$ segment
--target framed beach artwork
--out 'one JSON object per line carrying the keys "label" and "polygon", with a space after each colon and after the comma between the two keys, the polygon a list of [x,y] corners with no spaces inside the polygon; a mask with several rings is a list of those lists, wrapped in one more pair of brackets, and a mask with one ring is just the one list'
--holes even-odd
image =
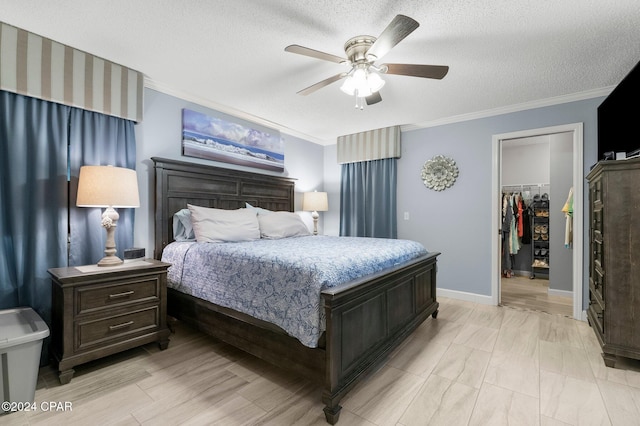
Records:
{"label": "framed beach artwork", "polygon": [[284,171],[284,143],[278,131],[268,132],[248,127],[242,124],[211,116],[187,109],[183,109],[182,124],[182,155],[192,157],[276,171]]}

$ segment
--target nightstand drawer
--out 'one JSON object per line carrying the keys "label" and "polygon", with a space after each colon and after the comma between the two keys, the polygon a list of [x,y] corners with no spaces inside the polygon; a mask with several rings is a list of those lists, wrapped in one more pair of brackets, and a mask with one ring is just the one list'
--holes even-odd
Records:
{"label": "nightstand drawer", "polygon": [[57,365],[61,384],[69,383],[74,373],[74,366],[152,342],[157,341],[161,350],[167,349],[170,332],[166,325],[166,284],[167,270],[170,264],[151,259],[146,259],[116,266],[99,268],[94,265],[48,269],[52,279],[51,344],[49,349]]}
{"label": "nightstand drawer", "polygon": [[158,328],[160,323],[158,306],[152,306],[132,312],[92,320],[78,321],[76,325],[76,339],[75,350],[83,350],[93,346],[104,344],[105,342],[128,338],[133,334],[143,332],[146,330],[150,332]]}
{"label": "nightstand drawer", "polygon": [[159,281],[157,275],[153,275],[143,279],[138,278],[134,280],[129,279],[125,280],[115,281],[107,285],[92,286],[76,288],[76,304],[77,310],[76,314],[81,314],[108,307],[110,308],[137,302],[157,301],[159,298]]}

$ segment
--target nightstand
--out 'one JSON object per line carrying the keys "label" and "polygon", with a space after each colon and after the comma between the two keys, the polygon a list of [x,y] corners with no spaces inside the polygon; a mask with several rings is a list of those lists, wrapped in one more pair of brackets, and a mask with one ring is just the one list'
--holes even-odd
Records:
{"label": "nightstand", "polygon": [[158,341],[161,350],[168,348],[170,330],[166,326],[166,280],[168,264],[151,259],[146,259],[109,267],[99,267],[95,265],[48,269],[52,279],[52,311],[51,352],[58,364],[59,378],[62,384],[69,383],[74,373],[74,366],[151,342]]}

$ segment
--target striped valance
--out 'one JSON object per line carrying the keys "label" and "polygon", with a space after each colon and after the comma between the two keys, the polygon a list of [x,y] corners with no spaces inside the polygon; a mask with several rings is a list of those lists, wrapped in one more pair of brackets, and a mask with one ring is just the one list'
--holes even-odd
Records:
{"label": "striped valance", "polygon": [[374,160],[388,158],[399,158],[401,155],[401,138],[400,125],[384,128],[338,137],[337,144],[337,159],[339,164]]}
{"label": "striped valance", "polygon": [[11,92],[55,102],[139,122],[142,121],[144,80],[142,73],[111,62],[10,25],[0,22],[0,89]]}

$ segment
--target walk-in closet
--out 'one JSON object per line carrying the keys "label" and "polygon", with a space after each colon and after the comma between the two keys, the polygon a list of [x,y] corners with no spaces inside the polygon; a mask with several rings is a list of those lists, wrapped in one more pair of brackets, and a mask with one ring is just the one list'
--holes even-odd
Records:
{"label": "walk-in closet", "polygon": [[517,139],[503,140],[501,148],[501,180],[502,196],[500,200],[501,233],[500,262],[501,277],[500,284],[502,305],[572,316],[572,262],[571,227],[572,143],[572,136],[569,132]]}

